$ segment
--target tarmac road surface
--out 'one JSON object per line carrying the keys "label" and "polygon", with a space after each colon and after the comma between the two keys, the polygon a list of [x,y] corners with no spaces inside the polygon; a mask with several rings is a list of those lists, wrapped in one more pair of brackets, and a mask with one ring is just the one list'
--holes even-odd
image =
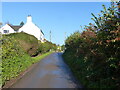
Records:
{"label": "tarmac road surface", "polygon": [[77,82],[73,76],[69,68],[64,62],[62,57],[62,53],[54,53],[50,55],[45,58],[39,62],[38,61],[37,65],[33,68],[19,80],[9,88],[82,88]]}

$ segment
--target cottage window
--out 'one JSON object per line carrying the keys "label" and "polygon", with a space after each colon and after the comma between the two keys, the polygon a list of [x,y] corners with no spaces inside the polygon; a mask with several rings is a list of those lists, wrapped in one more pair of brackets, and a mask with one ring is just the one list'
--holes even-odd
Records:
{"label": "cottage window", "polygon": [[9,30],[4,30],[4,33],[9,33]]}

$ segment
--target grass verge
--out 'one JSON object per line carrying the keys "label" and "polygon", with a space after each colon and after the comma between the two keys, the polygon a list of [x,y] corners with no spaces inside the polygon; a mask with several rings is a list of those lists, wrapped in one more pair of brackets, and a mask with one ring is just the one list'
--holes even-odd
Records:
{"label": "grass verge", "polygon": [[[35,63],[39,62],[41,60],[47,56],[53,53],[54,52],[48,52],[46,53],[45,53],[41,55],[35,57],[31,57],[27,55],[25,55],[25,56],[20,58],[20,57],[18,58],[22,61],[24,61],[23,67],[21,70],[18,66],[19,66],[19,64],[18,62],[16,67],[16,65],[13,67],[10,66],[10,69],[11,67],[13,71],[15,69],[17,73],[17,74],[11,77],[10,77],[12,73],[13,75],[14,71],[9,72],[11,71],[5,71],[7,72],[2,74],[3,78],[2,76],[2,82],[1,83],[3,88],[8,88],[14,84],[15,82],[21,78],[22,78],[22,76],[26,74],[30,69],[32,67],[34,67]],[[16,70],[16,68],[19,68],[20,70],[21,71]],[[7,77],[5,78],[4,79],[5,76]],[[8,78],[10,79],[5,79]],[[7,76],[5,75],[9,75]]]}
{"label": "grass verge", "polygon": [[36,63],[44,58],[49,55],[53,53],[54,52],[48,52],[46,53],[41,55],[35,56],[37,57],[32,57],[32,63]]}

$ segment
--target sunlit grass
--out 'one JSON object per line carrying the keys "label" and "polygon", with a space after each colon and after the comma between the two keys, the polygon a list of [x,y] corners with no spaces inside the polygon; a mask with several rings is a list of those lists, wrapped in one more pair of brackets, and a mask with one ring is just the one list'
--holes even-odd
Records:
{"label": "sunlit grass", "polygon": [[41,60],[47,56],[53,53],[54,52],[48,52],[46,53],[41,55],[35,56],[37,57],[32,57],[32,63],[35,63]]}

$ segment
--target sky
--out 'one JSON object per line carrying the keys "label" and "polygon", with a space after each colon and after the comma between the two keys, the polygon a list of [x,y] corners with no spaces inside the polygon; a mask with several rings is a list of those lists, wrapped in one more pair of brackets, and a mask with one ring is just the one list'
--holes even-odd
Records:
{"label": "sky", "polygon": [[90,23],[95,23],[91,20],[92,16],[91,13],[93,13],[96,15],[101,12],[99,11],[102,10],[102,6],[103,4],[107,6],[107,8],[110,4],[110,2],[2,2],[2,21],[4,25],[7,21],[8,22],[14,25],[19,25],[22,20],[25,24],[26,23],[26,19],[28,15],[31,15],[34,23],[41,29],[42,29],[43,33],[45,34],[45,38],[48,40],[50,40],[50,30],[51,32],[51,40],[53,43],[60,44],[60,45],[64,44],[65,37],[67,37],[76,31],[80,31],[81,32],[83,31],[80,26],[88,25]]}
{"label": "sky", "polygon": [[[0,0],[3,2],[110,2],[112,0]],[[117,1],[119,0],[115,0],[113,1]]]}

